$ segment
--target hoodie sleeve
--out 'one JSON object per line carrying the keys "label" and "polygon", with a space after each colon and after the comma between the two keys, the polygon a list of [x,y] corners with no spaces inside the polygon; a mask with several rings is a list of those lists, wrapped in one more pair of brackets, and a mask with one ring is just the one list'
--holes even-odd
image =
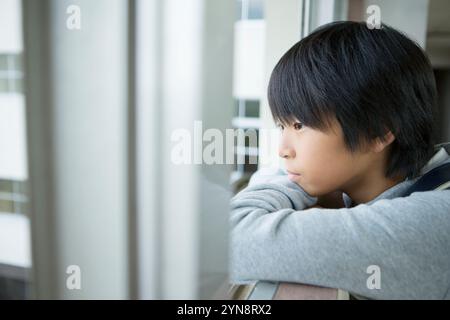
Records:
{"label": "hoodie sleeve", "polygon": [[[232,199],[232,203],[246,204],[249,199],[253,203],[259,204],[266,207],[269,210],[286,208],[290,208],[298,210],[305,209],[314,205],[317,203],[317,198],[311,196],[304,191],[300,186],[289,179],[282,169],[268,169],[257,171],[251,178],[247,188],[242,191]],[[259,199],[264,200],[260,202],[256,201]]]}
{"label": "hoodie sleeve", "polygon": [[[231,199],[231,261],[230,280],[235,283],[247,283],[258,280],[300,283],[342,289],[364,297],[388,299],[409,298],[422,298],[441,299],[447,295],[450,281],[450,239],[448,231],[450,227],[450,191],[435,191],[415,193],[406,198],[385,199],[377,201],[370,205],[363,204],[352,208],[332,209],[308,208],[315,204],[317,199],[309,195],[299,186],[291,181],[280,171],[276,174],[257,174],[250,182],[249,186]],[[370,285],[376,271],[379,278],[376,286]]]}

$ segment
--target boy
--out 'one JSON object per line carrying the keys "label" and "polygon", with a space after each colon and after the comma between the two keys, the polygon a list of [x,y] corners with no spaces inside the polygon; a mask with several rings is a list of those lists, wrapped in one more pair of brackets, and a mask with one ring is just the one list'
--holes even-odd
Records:
{"label": "boy", "polygon": [[[284,158],[286,170],[268,174],[260,171],[252,177],[248,186],[231,200],[231,281],[237,283],[246,283],[257,280],[301,283],[343,289],[356,296],[381,299],[450,298],[450,190],[417,192],[405,197],[401,196],[421,175],[442,164],[450,162],[450,156],[444,147],[434,147],[434,112],[436,96],[435,80],[430,62],[418,45],[399,32],[385,25],[380,29],[369,30],[364,23],[338,22],[322,27],[292,47],[281,59],[272,73],[268,91],[269,104],[274,119],[281,129],[280,157]],[[374,266],[379,272],[379,282],[374,288],[367,283]],[[336,193],[342,201],[335,201]],[[322,208],[331,203],[331,208]]]}

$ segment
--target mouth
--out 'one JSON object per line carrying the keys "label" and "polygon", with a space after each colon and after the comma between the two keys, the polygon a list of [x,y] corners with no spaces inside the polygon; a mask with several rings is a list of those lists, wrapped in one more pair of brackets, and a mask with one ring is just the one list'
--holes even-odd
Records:
{"label": "mouth", "polygon": [[295,180],[299,178],[302,175],[289,171],[290,170],[286,170],[288,174],[288,178],[291,180]]}

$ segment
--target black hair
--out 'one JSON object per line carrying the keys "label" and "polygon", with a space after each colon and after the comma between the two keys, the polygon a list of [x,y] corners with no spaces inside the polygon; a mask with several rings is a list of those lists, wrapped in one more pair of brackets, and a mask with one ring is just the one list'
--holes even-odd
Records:
{"label": "black hair", "polygon": [[401,176],[413,178],[419,175],[421,169],[427,162],[434,152],[435,134],[434,128],[436,101],[436,86],[433,71],[429,60],[419,45],[400,32],[384,24],[380,29],[369,29],[364,22],[332,22],[321,27],[300,41],[287,51],[275,67],[270,79],[268,90],[268,99],[273,118],[279,124],[288,125],[297,120],[306,126],[326,131],[330,126],[330,119],[336,119],[342,128],[346,145],[351,151],[357,150],[363,142],[378,138],[382,141],[388,131],[392,132],[396,138],[390,147],[386,177]]}

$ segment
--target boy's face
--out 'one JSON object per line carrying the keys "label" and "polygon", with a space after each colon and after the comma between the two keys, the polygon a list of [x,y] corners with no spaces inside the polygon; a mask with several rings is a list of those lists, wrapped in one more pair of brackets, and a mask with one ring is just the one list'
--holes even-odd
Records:
{"label": "boy's face", "polygon": [[322,131],[299,125],[293,125],[283,128],[279,151],[279,155],[285,159],[285,167],[287,171],[294,174],[289,174],[289,178],[298,184],[309,194],[313,196],[320,196],[335,191],[345,191],[346,188],[356,185],[360,183],[364,173],[369,172],[374,161],[379,161],[377,153],[372,152],[368,147],[363,151],[350,152],[345,144],[342,129],[339,123],[334,119],[330,130]]}

